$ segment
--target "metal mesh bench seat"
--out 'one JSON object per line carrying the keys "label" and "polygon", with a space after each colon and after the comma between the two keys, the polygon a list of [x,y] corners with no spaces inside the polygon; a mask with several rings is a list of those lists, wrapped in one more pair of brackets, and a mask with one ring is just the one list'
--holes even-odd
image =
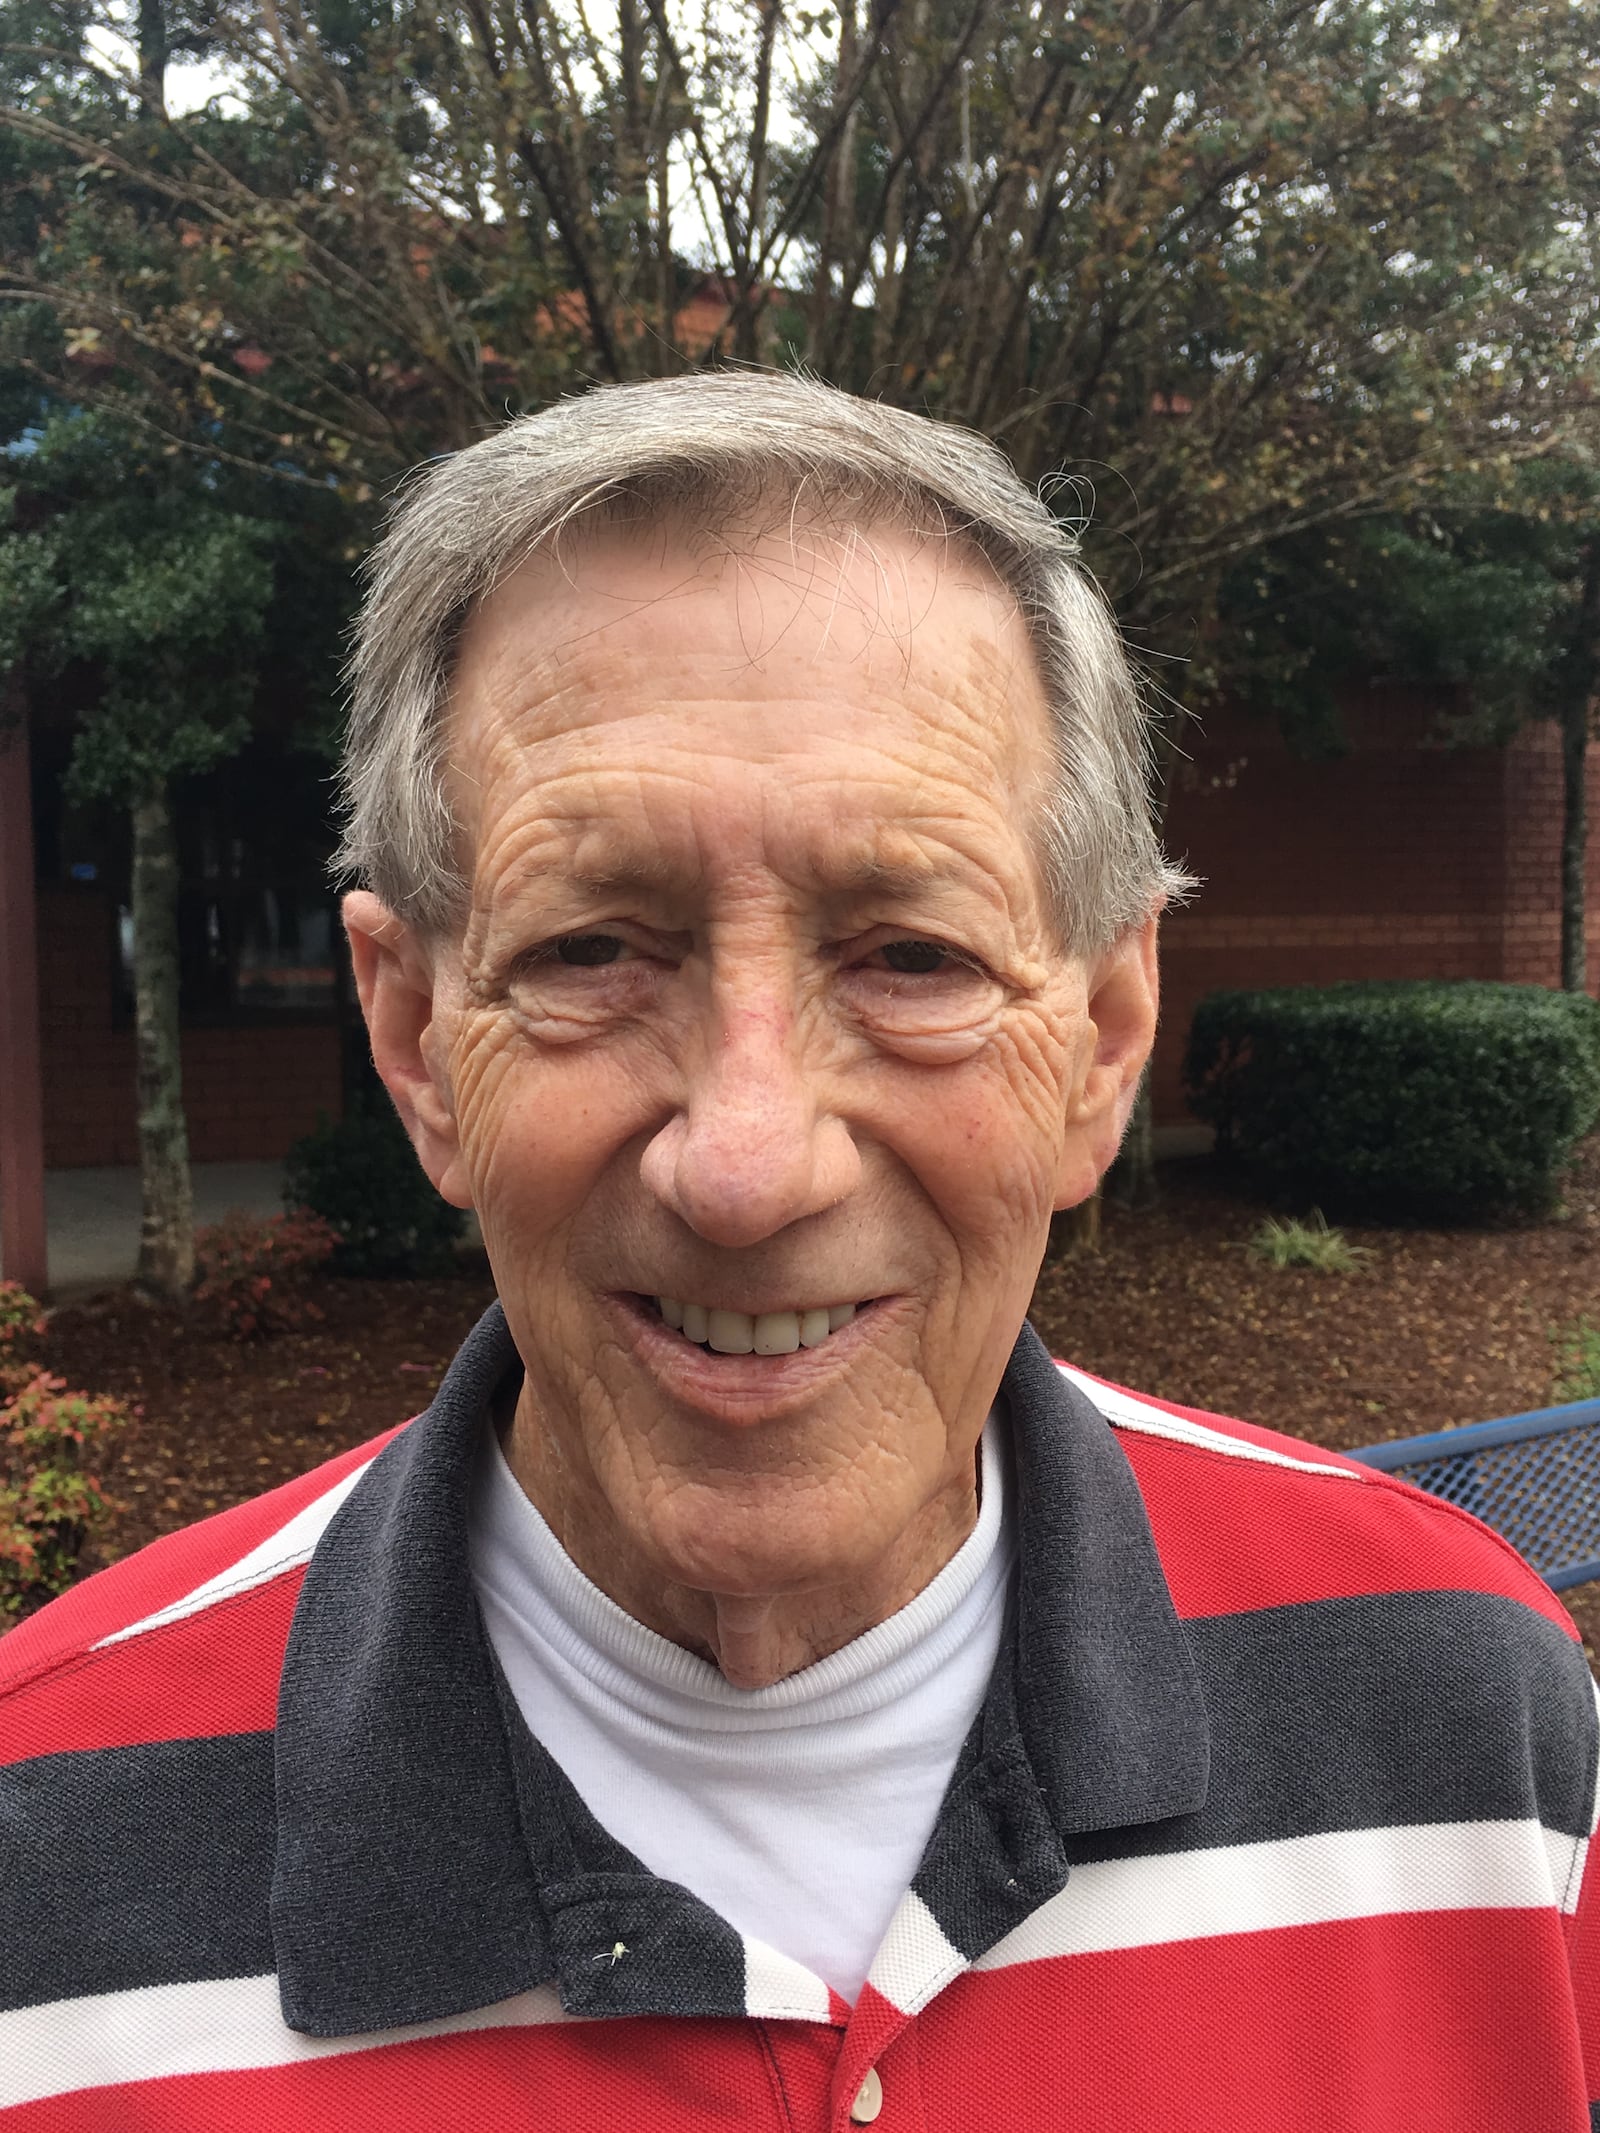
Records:
{"label": "metal mesh bench seat", "polygon": [[1500,1532],[1553,1588],[1560,1589],[1600,1577],[1600,1399],[1592,1399],[1359,1449],[1346,1456],[1398,1477],[1462,1507]]}

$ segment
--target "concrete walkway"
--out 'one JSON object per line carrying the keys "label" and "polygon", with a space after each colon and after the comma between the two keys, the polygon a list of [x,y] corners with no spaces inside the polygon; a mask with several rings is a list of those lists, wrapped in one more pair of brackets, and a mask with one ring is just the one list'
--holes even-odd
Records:
{"label": "concrete walkway", "polygon": [[[65,1169],[46,1173],[46,1212],[51,1301],[57,1303],[131,1280],[136,1267],[140,1228],[139,1174],[135,1168]],[[196,1223],[210,1223],[235,1209],[264,1216],[282,1213],[282,1164],[234,1162],[193,1166]]]}

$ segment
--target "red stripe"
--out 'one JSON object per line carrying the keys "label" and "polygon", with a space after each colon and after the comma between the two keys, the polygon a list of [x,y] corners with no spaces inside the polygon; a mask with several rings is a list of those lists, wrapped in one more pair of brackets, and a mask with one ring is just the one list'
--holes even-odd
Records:
{"label": "red stripe", "polygon": [[[169,2077],[149,2084],[121,2084],[0,2112],[3,2133],[377,2133],[487,2133],[487,2129],[536,2133],[770,2133],[791,2133],[780,2075],[755,2022],[661,2021],[587,2023],[478,2031],[244,2072]],[[808,2114],[798,2124],[821,2124]]]}
{"label": "red stripe", "polygon": [[340,1455],[275,1490],[160,1539],[81,1583],[0,1640],[0,1692],[85,1649],[108,1635],[172,1604],[235,1562],[391,1440],[396,1429]]}
{"label": "red stripe", "polygon": [[1468,1515],[1387,1478],[1369,1474],[1358,1487],[1129,1431],[1118,1436],[1140,1485],[1175,1604],[1182,1617],[1229,1613],[1316,1600],[1445,1588],[1508,1594],[1577,1637],[1562,1605],[1506,1543]]}
{"label": "red stripe", "polygon": [[280,1676],[291,1616],[305,1575],[302,1565],[261,1586],[121,1643],[81,1654],[0,1700],[0,1765],[34,1755],[273,1729]]}
{"label": "red stripe", "polygon": [[1588,2086],[1591,2097],[1600,2098],[1600,1844],[1592,1844],[1587,1856],[1585,1876],[1576,1916],[1571,1925],[1569,1946],[1577,2027],[1588,2070]]}
{"label": "red stripe", "polygon": [[965,1976],[934,2001],[919,2023],[929,2133],[965,2133],[990,2122],[1015,2133],[1167,2133],[1588,2133],[1587,2101],[1572,2028],[1562,1937],[1552,1914],[1536,1911],[1463,1912],[1383,1917],[1054,1960]]}
{"label": "red stripe", "polygon": [[601,2022],[463,2034],[277,2068],[116,2086],[0,2113],[0,2133],[359,2133],[479,2133],[483,2127],[556,2128],[581,2133],[826,2133],[829,2076],[851,2091],[866,2062],[879,2064],[885,2089],[881,2133],[969,2133],[990,2125],[1015,2133],[1471,2133],[1588,2133],[1588,2111],[1570,2014],[1560,1928],[1548,1913],[1500,1911],[1386,1917],[1022,1965],[960,1977],[907,2030],[882,2006],[863,2005],[841,2056],[839,2033],[822,2025],[697,2020]]}

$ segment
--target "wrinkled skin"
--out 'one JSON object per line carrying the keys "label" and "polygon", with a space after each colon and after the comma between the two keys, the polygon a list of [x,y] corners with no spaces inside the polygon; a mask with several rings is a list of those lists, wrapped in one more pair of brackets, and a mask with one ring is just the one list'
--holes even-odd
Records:
{"label": "wrinkled skin", "polygon": [[[454,690],[451,777],[470,865],[471,910],[459,941],[421,939],[362,891],[345,908],[375,1058],[429,1175],[448,1200],[475,1207],[526,1376],[506,1447],[514,1472],[582,1571],[633,1615],[756,1687],[808,1664],[903,1606],[947,1561],[975,1522],[975,1446],[1031,1293],[1052,1210],[1087,1197],[1115,1150],[1155,1028],[1154,917],[1089,966],[1062,953],[1046,906],[1030,831],[1048,753],[1045,703],[1023,626],[985,563],[957,548],[877,526],[848,536],[790,528],[714,546],[671,530],[599,533],[508,578],[467,627]],[[711,1356],[663,1328],[646,1301],[661,1295],[753,1313],[848,1301],[872,1306],[819,1348],[773,1358]]]}

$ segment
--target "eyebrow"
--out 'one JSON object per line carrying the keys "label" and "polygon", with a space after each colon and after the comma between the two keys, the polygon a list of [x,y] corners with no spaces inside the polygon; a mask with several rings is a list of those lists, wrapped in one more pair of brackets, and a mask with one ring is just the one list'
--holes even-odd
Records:
{"label": "eyebrow", "polygon": [[[847,906],[879,898],[893,902],[974,890],[972,863],[954,854],[944,859],[931,855],[886,857],[858,844],[854,852],[840,855],[831,863],[824,857],[812,875],[818,893],[829,903]],[[637,846],[595,851],[594,824],[589,823],[582,841],[590,847],[570,873],[557,863],[555,870],[566,887],[592,899],[635,895],[670,900],[695,890],[703,878],[698,870],[690,876],[668,855]],[[913,840],[903,831],[895,839],[904,851]]]}
{"label": "eyebrow", "polygon": [[599,897],[621,893],[669,893],[684,886],[680,871],[662,857],[619,857],[615,860],[585,865],[581,870],[565,876],[565,880],[582,893]]}
{"label": "eyebrow", "polygon": [[868,857],[830,871],[822,883],[826,894],[842,899],[859,899],[880,895],[892,898],[913,896],[934,889],[957,885],[964,869],[927,860],[921,864]]}
{"label": "eyebrow", "polygon": [[[959,865],[945,866],[931,860],[922,865],[864,857],[841,865],[817,870],[819,890],[831,900],[848,901],[880,896],[894,899],[959,886],[968,869]],[[663,858],[619,857],[614,861],[587,865],[566,879],[579,892],[601,898],[609,895],[635,893],[671,894],[687,885],[679,869]]]}

